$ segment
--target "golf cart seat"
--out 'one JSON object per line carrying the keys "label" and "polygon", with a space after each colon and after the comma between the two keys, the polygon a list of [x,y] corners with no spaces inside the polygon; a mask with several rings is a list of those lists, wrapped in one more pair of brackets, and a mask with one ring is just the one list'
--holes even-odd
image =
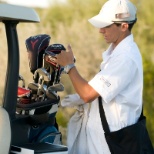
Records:
{"label": "golf cart seat", "polygon": [[8,154],[9,152],[10,145],[11,141],[11,130],[10,125],[9,116],[5,109],[1,107],[0,108],[0,148],[1,146],[0,150],[0,154]]}

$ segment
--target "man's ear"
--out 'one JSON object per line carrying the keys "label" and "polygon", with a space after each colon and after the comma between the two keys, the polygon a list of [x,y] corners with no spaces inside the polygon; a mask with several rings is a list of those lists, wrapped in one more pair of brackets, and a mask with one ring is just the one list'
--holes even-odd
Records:
{"label": "man's ear", "polygon": [[122,31],[124,31],[128,30],[129,26],[128,23],[122,23],[121,26]]}

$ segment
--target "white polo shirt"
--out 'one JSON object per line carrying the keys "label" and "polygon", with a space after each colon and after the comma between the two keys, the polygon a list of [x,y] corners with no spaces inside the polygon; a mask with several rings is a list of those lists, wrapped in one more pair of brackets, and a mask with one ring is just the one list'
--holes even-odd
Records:
{"label": "white polo shirt", "polygon": [[[103,100],[103,105],[108,124],[109,124],[110,131],[115,131],[132,124],[136,123],[141,113],[142,107],[142,100],[143,78],[142,61],[140,53],[138,48],[136,44],[133,40],[133,35],[131,34],[119,43],[112,52],[112,43],[106,52],[103,53],[103,61],[100,66],[101,70],[89,83],[101,96]],[[98,98],[92,102],[87,125],[88,148],[90,147],[88,154],[102,154],[102,153],[106,154],[110,153],[107,145],[105,140],[102,126],[99,111],[98,102]]]}

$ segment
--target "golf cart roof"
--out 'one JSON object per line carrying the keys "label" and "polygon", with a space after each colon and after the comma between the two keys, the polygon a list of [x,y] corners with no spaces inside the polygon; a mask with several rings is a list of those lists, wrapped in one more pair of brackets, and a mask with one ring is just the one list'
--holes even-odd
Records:
{"label": "golf cart roof", "polygon": [[16,21],[14,20],[21,22],[40,22],[39,16],[36,13],[32,8],[29,8],[21,6],[6,4],[0,4],[0,21],[9,20],[9,21],[11,20]]}

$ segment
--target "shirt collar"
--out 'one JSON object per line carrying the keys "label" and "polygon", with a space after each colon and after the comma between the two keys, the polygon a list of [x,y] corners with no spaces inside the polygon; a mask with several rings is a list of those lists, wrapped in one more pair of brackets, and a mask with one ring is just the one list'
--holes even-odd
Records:
{"label": "shirt collar", "polygon": [[106,51],[102,53],[102,57],[104,61],[105,60],[107,59],[111,56],[113,49],[113,45],[111,43],[110,45]]}
{"label": "shirt collar", "polygon": [[110,45],[106,51],[102,53],[104,54],[102,54],[103,60],[105,60],[109,58],[109,57],[117,55],[121,53],[122,52],[124,51],[120,49],[126,48],[129,46],[126,46],[130,43],[128,42],[133,42],[134,41],[133,36],[133,34],[130,34],[130,35],[123,39],[115,48],[114,50],[113,48],[113,44],[110,44]]}

